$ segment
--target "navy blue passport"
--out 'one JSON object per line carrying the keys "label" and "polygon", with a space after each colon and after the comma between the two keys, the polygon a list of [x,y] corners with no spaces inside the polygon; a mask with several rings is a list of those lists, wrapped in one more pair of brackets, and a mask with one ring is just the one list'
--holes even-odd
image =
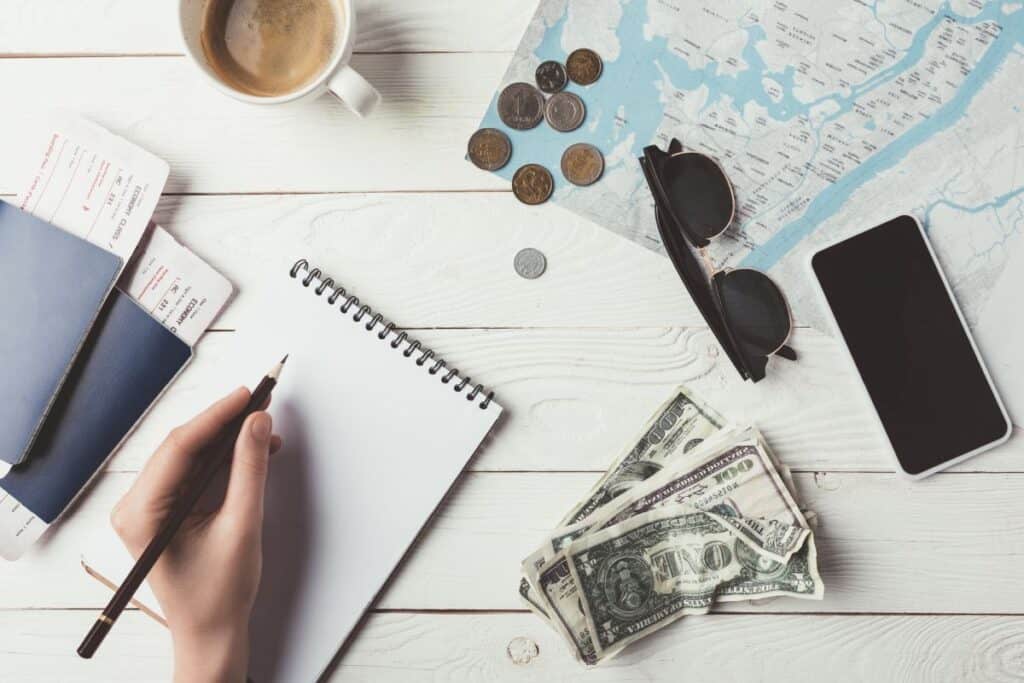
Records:
{"label": "navy blue passport", "polygon": [[4,289],[0,299],[0,357],[7,368],[0,384],[0,459],[14,465],[24,460],[94,322],[113,286],[122,264],[119,257],[4,202],[0,202],[0,273]]}
{"label": "navy blue passport", "polygon": [[99,317],[24,463],[13,468],[0,482],[0,486],[49,525],[57,518],[83,488],[191,357],[192,349],[119,289],[115,289]]}

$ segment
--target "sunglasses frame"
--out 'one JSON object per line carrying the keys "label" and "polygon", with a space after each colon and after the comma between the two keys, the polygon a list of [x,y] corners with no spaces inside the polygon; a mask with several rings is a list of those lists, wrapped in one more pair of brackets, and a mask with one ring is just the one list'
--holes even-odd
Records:
{"label": "sunglasses frame", "polygon": [[[710,156],[697,152],[683,151],[681,143],[673,138],[667,152],[654,145],[646,147],[639,161],[655,202],[656,224],[667,252],[687,290],[722,347],[741,376],[756,382],[765,377],[765,368],[769,357],[775,354],[793,361],[797,358],[795,351],[786,345],[792,333],[793,325],[792,313],[788,301],[777,284],[772,281],[786,306],[789,329],[786,336],[773,352],[753,356],[744,350],[734,331],[724,307],[720,291],[722,279],[734,269],[713,270],[709,262],[707,270],[694,255],[695,248],[707,263],[704,249],[710,242],[726,232],[734,221],[736,200],[732,185],[720,164]],[[696,154],[709,160],[720,170],[729,190],[732,203],[729,219],[720,231],[709,237],[694,235],[687,225],[676,216],[662,182],[662,175],[665,164],[674,157],[683,154]],[[665,220],[671,220],[677,230],[668,230]],[[756,271],[770,280],[763,272]]]}

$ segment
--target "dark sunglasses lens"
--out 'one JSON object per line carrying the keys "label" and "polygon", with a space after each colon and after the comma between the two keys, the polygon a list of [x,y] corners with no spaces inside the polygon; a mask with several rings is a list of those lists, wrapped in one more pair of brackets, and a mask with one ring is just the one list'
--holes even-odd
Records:
{"label": "dark sunglasses lens", "polygon": [[788,307],[783,294],[770,278],[756,270],[742,269],[717,274],[714,279],[725,315],[733,333],[746,352],[764,356],[771,355],[784,344],[791,331],[791,322]]}
{"label": "dark sunglasses lens", "polygon": [[664,181],[666,193],[676,216],[695,237],[706,240],[721,234],[728,226],[732,219],[734,210],[734,199],[729,182],[720,167],[710,157],[695,153],[685,153],[668,158],[664,166]]}

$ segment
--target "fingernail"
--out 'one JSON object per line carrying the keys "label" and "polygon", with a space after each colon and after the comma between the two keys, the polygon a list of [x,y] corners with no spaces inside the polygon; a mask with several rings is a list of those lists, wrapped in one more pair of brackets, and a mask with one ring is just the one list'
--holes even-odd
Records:
{"label": "fingernail", "polygon": [[260,412],[256,414],[252,422],[251,429],[252,436],[259,442],[265,442],[269,440],[272,432],[272,421],[269,414]]}

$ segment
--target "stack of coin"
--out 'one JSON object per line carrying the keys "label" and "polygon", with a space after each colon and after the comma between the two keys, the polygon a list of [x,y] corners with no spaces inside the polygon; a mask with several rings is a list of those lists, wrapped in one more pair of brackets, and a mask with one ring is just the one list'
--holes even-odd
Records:
{"label": "stack of coin", "polygon": [[[544,120],[557,132],[571,132],[577,130],[586,119],[586,105],[578,95],[564,91],[569,81],[587,87],[600,79],[604,63],[594,50],[582,48],[570,53],[565,64],[552,60],[542,62],[535,71],[536,86],[523,82],[512,83],[503,89],[497,100],[497,113],[503,123],[513,130],[531,130]],[[512,147],[508,136],[495,128],[477,130],[469,140],[468,157],[480,169],[492,171],[503,168],[511,157]],[[604,158],[600,151],[591,144],[579,143],[566,148],[561,161],[561,170],[567,181],[580,186],[591,185],[601,177],[604,169]],[[538,164],[529,163],[517,169],[512,182],[513,192],[520,201],[530,205],[544,203],[553,193],[554,181],[549,170]]]}

